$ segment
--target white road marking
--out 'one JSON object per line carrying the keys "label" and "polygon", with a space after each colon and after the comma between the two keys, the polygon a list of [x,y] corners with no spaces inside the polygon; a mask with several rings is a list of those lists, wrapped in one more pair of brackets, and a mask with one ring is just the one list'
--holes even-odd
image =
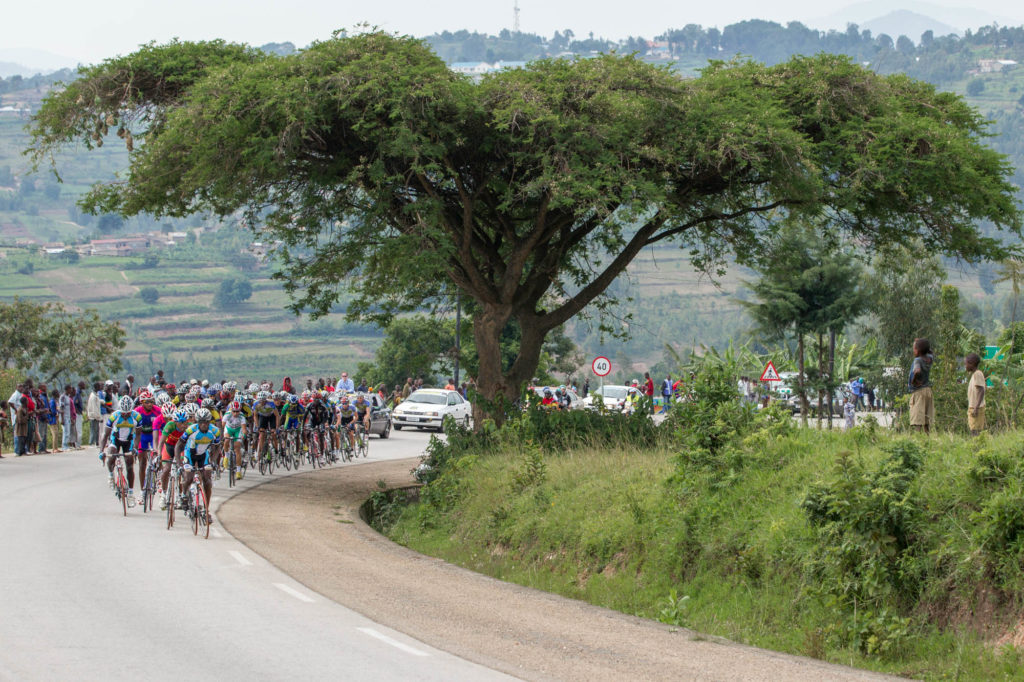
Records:
{"label": "white road marking", "polygon": [[315,600],[287,585],[282,583],[273,583],[275,587],[292,596],[304,602],[311,603],[315,601]]}
{"label": "white road marking", "polygon": [[210,532],[215,538],[219,538],[223,537],[221,533],[215,526],[211,526],[210,528]]}
{"label": "white road marking", "polygon": [[239,552],[234,550],[229,550],[229,554],[242,566],[250,566],[253,564],[248,559]]}
{"label": "white road marking", "polygon": [[365,628],[361,627],[357,630],[386,643],[407,653],[418,656],[425,657],[430,655],[425,652],[398,641],[390,637],[371,628]]}

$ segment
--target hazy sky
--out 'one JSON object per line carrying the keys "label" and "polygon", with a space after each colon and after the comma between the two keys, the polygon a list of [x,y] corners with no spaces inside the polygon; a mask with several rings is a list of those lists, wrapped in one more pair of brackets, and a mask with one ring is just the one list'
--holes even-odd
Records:
{"label": "hazy sky", "polygon": [[[218,38],[253,44],[290,41],[301,47],[313,40],[328,38],[332,30],[368,23],[390,31],[418,35],[462,28],[494,33],[512,25],[512,0],[434,0],[430,2],[403,0],[340,1],[296,0],[286,3],[263,0],[181,0],[159,3],[149,0],[113,5],[77,0],[47,0],[38,6],[31,2],[7,2],[0,25],[0,55],[12,48],[40,49],[87,63],[134,50],[137,45],[154,40],[161,43],[175,37],[187,40]],[[570,28],[580,37],[592,31],[597,35],[615,39],[637,34],[650,38],[668,27],[680,27],[688,23],[719,27],[742,19],[761,18],[780,21],[799,20],[810,25],[853,4],[855,0],[733,0],[727,3],[656,0],[630,0],[616,3],[579,0],[520,0],[522,31],[549,35],[556,29]],[[1017,24],[1024,23],[1024,8],[1018,0],[935,0],[934,5],[975,8]],[[862,21],[885,13],[890,9],[915,3],[896,0],[871,0],[872,7]]]}

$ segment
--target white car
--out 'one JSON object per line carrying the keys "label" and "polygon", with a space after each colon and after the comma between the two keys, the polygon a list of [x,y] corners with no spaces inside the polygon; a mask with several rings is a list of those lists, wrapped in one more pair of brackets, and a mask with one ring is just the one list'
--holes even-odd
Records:
{"label": "white car", "polygon": [[583,405],[585,409],[598,409],[600,403],[603,399],[604,409],[614,411],[626,411],[628,407],[627,402],[627,398],[632,394],[640,394],[637,387],[622,385],[607,385],[593,390],[587,398],[583,399]]}
{"label": "white car", "polygon": [[472,407],[457,391],[441,389],[418,389],[392,411],[393,428],[400,430],[406,426],[422,429],[429,428],[442,430],[444,417],[450,415],[458,424],[468,427],[471,419]]}

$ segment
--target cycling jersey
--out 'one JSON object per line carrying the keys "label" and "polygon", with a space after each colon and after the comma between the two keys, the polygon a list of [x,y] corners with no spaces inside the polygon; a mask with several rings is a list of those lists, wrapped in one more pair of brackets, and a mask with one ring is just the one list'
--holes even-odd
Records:
{"label": "cycling jersey", "polygon": [[299,404],[288,403],[283,407],[281,412],[282,420],[285,424],[285,428],[290,429],[297,428],[305,413],[305,409]]}
{"label": "cycling jersey", "polygon": [[214,425],[210,424],[205,432],[201,430],[198,424],[193,424],[186,429],[183,437],[186,440],[185,449],[191,455],[202,455],[207,453],[211,446],[217,445],[221,442],[220,433],[220,429]]}
{"label": "cycling jersey", "polygon": [[318,427],[329,421],[330,417],[330,412],[327,407],[320,402],[316,401],[307,407],[306,412],[308,423],[313,427]]}
{"label": "cycling jersey", "polygon": [[258,416],[263,417],[272,416],[277,410],[276,405],[270,401],[259,401],[254,404],[252,409]]}
{"label": "cycling jersey", "polygon": [[339,408],[338,412],[340,424],[345,425],[352,422],[355,418],[357,414],[355,410],[350,407],[348,408]]}
{"label": "cycling jersey", "polygon": [[241,413],[236,416],[233,412],[229,412],[224,415],[222,422],[225,428],[235,430],[239,429],[247,424],[246,418]]}
{"label": "cycling jersey", "polygon": [[140,415],[135,411],[124,412],[117,410],[108,416],[107,422],[115,439],[124,442],[133,442],[135,429],[139,425],[140,419]]}

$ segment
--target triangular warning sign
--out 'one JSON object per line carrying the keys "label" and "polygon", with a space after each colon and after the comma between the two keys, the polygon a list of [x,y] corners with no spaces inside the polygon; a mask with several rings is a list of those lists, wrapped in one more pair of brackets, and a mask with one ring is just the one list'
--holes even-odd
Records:
{"label": "triangular warning sign", "polygon": [[782,381],[772,361],[769,361],[766,366],[760,378],[760,381],[765,382],[775,382]]}

